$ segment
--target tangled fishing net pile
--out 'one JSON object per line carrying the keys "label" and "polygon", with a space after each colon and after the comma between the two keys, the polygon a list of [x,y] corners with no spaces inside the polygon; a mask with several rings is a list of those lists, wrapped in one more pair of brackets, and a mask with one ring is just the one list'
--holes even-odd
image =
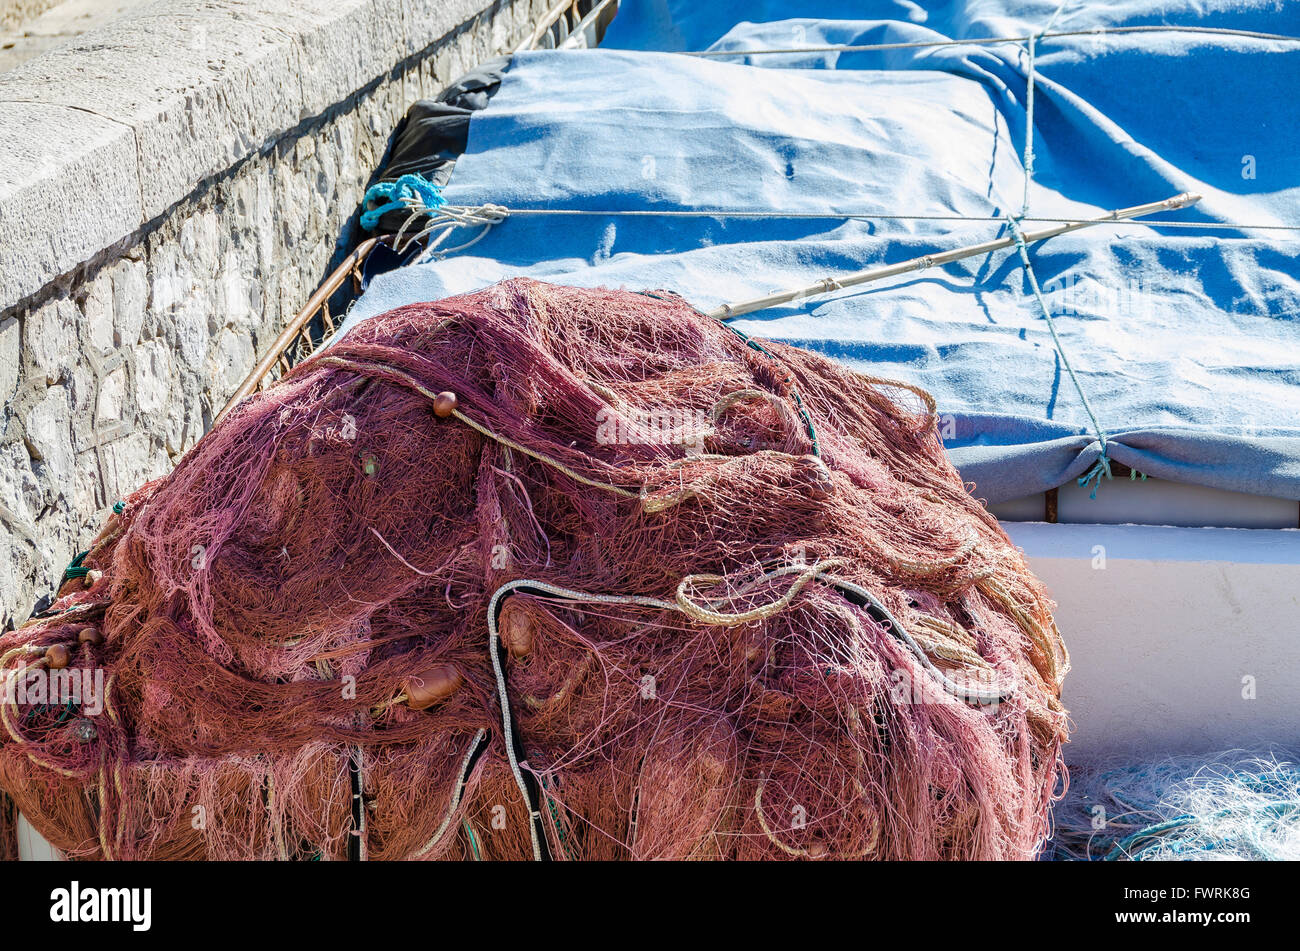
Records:
{"label": "tangled fishing net pile", "polygon": [[1042,844],[1067,724],[1058,694],[1068,663],[1042,587],[992,518],[969,495],[942,451],[929,397],[788,346],[753,342],[672,295],[580,290],[519,279],[438,303],[408,306],[370,320],[226,417],[168,476],[132,494],[112,517],[51,612],[0,641],[9,682],[62,670],[104,670],[104,712],[93,717],[75,704],[4,702],[0,785],[41,833],[72,856],[116,858],[620,859],[625,858],[1029,859]]}

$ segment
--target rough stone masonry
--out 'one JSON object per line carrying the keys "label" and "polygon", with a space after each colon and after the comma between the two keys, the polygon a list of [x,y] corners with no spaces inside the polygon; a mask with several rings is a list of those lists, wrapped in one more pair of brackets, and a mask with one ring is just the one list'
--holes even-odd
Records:
{"label": "rough stone masonry", "polygon": [[[94,535],[114,501],[146,481],[164,475],[200,437],[262,352],[322,280],[342,228],[357,207],[370,174],[383,155],[390,133],[412,100],[434,94],[463,71],[522,44],[550,4],[544,0],[497,0],[440,39],[343,100],[262,142],[250,137],[225,169],[193,184],[189,193],[143,227],[16,301],[0,296],[0,397],[5,407],[0,432],[0,629],[24,622],[36,602],[57,588],[63,569]],[[7,259],[28,237],[0,208],[0,251]],[[340,56],[374,38],[341,37]],[[87,197],[85,215],[96,214],[93,195]],[[5,200],[4,172],[0,168],[0,206]],[[310,66],[328,71],[329,61]]]}

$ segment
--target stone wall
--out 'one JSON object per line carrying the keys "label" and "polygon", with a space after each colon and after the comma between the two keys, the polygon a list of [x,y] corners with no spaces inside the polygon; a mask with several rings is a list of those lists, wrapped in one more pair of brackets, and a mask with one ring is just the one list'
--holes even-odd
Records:
{"label": "stone wall", "polygon": [[0,0],[0,71],[6,71],[59,46],[80,35],[108,24],[137,7],[148,4],[152,0]]}
{"label": "stone wall", "polygon": [[[149,220],[121,234],[101,229],[94,241],[75,235],[82,258],[68,269],[64,229],[96,229],[119,214],[120,168],[91,165],[91,173],[57,167],[61,156],[52,154],[32,167],[55,170],[44,203],[30,176],[5,178],[4,148],[43,148],[41,142],[0,146],[0,398],[5,404],[0,440],[0,627],[23,622],[35,602],[56,587],[65,564],[92,538],[113,502],[148,480],[164,475],[197,439],[282,327],[325,276],[338,236],[357,204],[397,122],[413,99],[433,94],[464,71],[523,42],[550,4],[545,0],[461,1],[468,14],[438,28],[435,38],[311,115],[274,115],[280,104],[255,98],[243,138],[222,143],[216,172],[187,181],[177,174],[211,129],[162,127],[170,117],[202,119],[202,90],[189,90],[185,109],[149,113],[132,127],[123,162],[160,162],[172,136],[177,161],[139,178],[140,216]],[[367,60],[365,45],[384,43],[382,32],[335,36],[324,52],[354,63]],[[0,140],[16,106],[8,95],[8,74],[0,77]],[[340,68],[328,57],[310,62],[298,51],[305,87],[318,72]],[[57,174],[82,175],[80,200],[68,203]],[[50,106],[54,124],[77,121],[70,109]],[[51,229],[47,218],[61,212],[80,218]],[[411,17],[403,25],[408,37],[429,26]],[[87,136],[97,135],[99,116],[86,112]],[[150,202],[164,209],[150,217]]]}
{"label": "stone wall", "polygon": [[57,0],[0,0],[0,30],[12,30],[17,28],[26,21],[36,17],[54,4]]}

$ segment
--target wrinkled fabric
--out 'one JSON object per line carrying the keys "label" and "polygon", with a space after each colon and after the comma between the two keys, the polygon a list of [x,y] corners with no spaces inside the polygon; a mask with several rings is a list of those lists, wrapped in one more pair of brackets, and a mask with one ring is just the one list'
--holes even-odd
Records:
{"label": "wrinkled fabric", "polygon": [[[514,216],[460,256],[413,265],[377,278],[349,315],[347,326],[402,304],[437,299],[520,274],[571,285],[673,290],[702,309],[1004,235],[1003,215],[1020,213],[1024,183],[1027,50],[1017,43],[704,59],[653,50],[741,49],[918,42],[1031,34],[1049,21],[1057,2],[974,0],[932,6],[904,2],[699,4],[667,0],[627,0],[600,50],[517,53],[489,105],[470,120],[468,148],[445,191],[450,203],[581,210],[728,210],[776,214],[859,214],[865,218]],[[1113,224],[1051,239],[1029,250],[1067,356],[1095,413],[1111,459],[1159,478],[1300,500],[1300,232]],[[1300,225],[1300,105],[1300,43],[1217,34],[1091,34],[1038,43],[1030,216],[1088,217],[1192,190],[1205,196],[1197,207],[1155,216],[1165,221]],[[923,386],[937,399],[945,445],[977,495],[993,503],[1039,491],[1084,475],[1100,456],[1100,441],[1012,249],[897,278],[762,311],[734,321],[742,331],[823,352],[865,372]],[[1300,11],[1273,3],[1128,1],[1065,6],[1054,30],[1166,23],[1300,34]],[[985,220],[890,220],[888,215],[961,216]]]}

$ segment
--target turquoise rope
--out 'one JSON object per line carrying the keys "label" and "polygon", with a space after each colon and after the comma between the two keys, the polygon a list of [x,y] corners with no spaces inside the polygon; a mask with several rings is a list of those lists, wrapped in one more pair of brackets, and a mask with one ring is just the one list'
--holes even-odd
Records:
{"label": "turquoise rope", "polygon": [[359,221],[365,230],[372,231],[377,228],[381,217],[389,211],[411,209],[416,202],[425,211],[431,211],[445,204],[440,187],[418,174],[408,174],[400,177],[394,182],[379,182],[369,188],[364,197],[363,204],[366,208]]}
{"label": "turquoise rope", "polygon": [[1026,129],[1023,162],[1025,174],[1023,188],[1022,207],[1019,218],[1023,218],[1028,214],[1029,204],[1029,188],[1032,180],[1035,154],[1033,149],[1036,72],[1036,44],[1052,27],[1063,10],[1068,0],[1062,0],[1049,20],[1038,32],[1028,37],[1027,50],[1028,61],[1027,66]]}
{"label": "turquoise rope", "polygon": [[[91,569],[82,564],[85,557],[89,554],[89,550],[79,552],[67,567],[63,575],[63,582],[76,578],[84,578]],[[112,508],[113,512],[120,515],[124,510],[126,504],[122,501],[117,501]]]}
{"label": "turquoise rope", "polygon": [[478,844],[472,828],[467,819],[462,821],[462,825],[468,837],[471,848],[474,861],[481,861],[481,856]]}
{"label": "turquoise rope", "polygon": [[1029,258],[1023,234],[1015,217],[1008,216],[1007,220],[1013,232],[1017,250],[1034,296],[1045,319],[1058,354],[1090,420],[1101,449],[1099,460],[1078,481],[1079,486],[1086,488],[1089,482],[1095,481],[1090,497],[1094,499],[1102,478],[1112,479],[1111,462],[1108,456],[1108,438],[1089,402],[1065,351],[1046,301]]}
{"label": "turquoise rope", "polygon": [[1101,448],[1101,455],[1097,461],[1078,481],[1079,486],[1085,488],[1095,480],[1090,496],[1093,500],[1103,477],[1109,479],[1113,477],[1107,452],[1107,434],[1101,427],[1068,360],[1029,260],[1019,221],[1029,214],[1029,192],[1034,170],[1034,124],[1036,73],[1036,43],[1052,28],[1069,0],[1062,0],[1046,24],[1038,31],[1028,37],[1027,56],[1026,128],[1023,158],[1024,176],[1021,212],[1018,216],[1008,218],[1014,231],[1017,246],[1023,266],[1042,312],[1047,321],[1057,351],[1091,420]]}
{"label": "turquoise rope", "polygon": [[84,558],[89,554],[89,550],[78,553],[73,560],[65,570],[63,577],[64,582],[74,578],[84,578],[90,569],[82,564]]}

